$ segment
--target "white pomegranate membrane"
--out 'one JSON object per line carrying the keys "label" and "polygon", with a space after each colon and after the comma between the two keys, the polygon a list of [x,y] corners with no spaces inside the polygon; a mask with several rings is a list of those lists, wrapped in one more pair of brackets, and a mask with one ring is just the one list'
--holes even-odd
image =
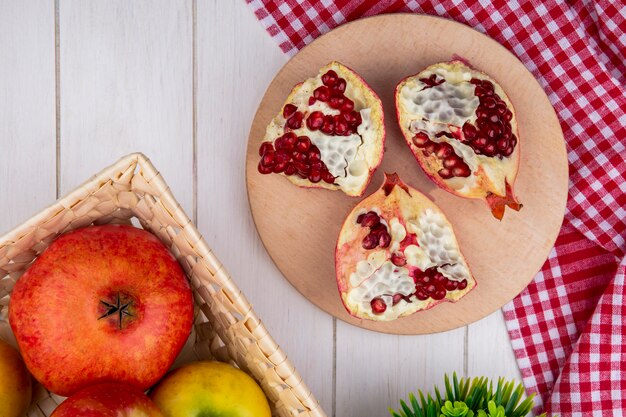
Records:
{"label": "white pomegranate membrane", "polygon": [[505,204],[517,210],[521,207],[512,194],[511,186],[515,179],[519,162],[519,147],[516,133],[517,127],[512,106],[504,91],[491,78],[460,63],[454,61],[450,63],[435,64],[415,76],[405,79],[398,87],[396,98],[400,124],[406,139],[420,164],[440,187],[465,197],[485,199],[491,207],[501,206],[502,213],[493,213],[497,217],[503,214]]}
{"label": "white pomegranate membrane", "polygon": [[392,320],[433,306],[443,301],[457,301],[475,286],[475,282],[459,249],[451,226],[437,207],[424,196],[404,184],[393,174],[388,176],[382,188],[357,206],[344,223],[337,247],[337,280],[344,304],[350,313],[358,317],[382,321]]}
{"label": "white pomegranate membrane", "polygon": [[[287,176],[298,185],[311,186],[320,183],[322,188],[341,189],[350,195],[360,195],[369,181],[371,173],[380,162],[382,154],[382,143],[380,131],[374,125],[370,103],[371,99],[364,90],[365,84],[347,76],[343,79],[338,73],[351,71],[337,63],[332,63],[317,77],[309,79],[294,88],[280,114],[269,125],[259,151],[261,158],[257,169],[263,174],[280,173]],[[369,90],[370,94],[379,102],[378,98]],[[382,106],[378,112],[382,116]]]}

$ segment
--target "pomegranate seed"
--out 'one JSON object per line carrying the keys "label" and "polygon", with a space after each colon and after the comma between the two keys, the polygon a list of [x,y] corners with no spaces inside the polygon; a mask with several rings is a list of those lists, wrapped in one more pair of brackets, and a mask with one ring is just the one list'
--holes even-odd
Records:
{"label": "pomegranate seed", "polygon": [[457,281],[449,280],[445,283],[445,289],[448,291],[453,291],[457,289],[458,283]]}
{"label": "pomegranate seed", "polygon": [[322,180],[327,183],[332,184],[334,183],[335,177],[328,171],[323,171],[322,174]]}
{"label": "pomegranate seed", "polygon": [[507,108],[506,104],[502,101],[499,101],[497,104],[496,109],[497,113],[501,115],[502,115],[506,112]]}
{"label": "pomegranate seed", "polygon": [[515,135],[512,135],[510,141],[512,147],[515,147],[517,143],[517,139]]}
{"label": "pomegranate seed", "polygon": [[434,277],[434,281],[436,285],[440,286],[444,284],[446,282],[447,278],[442,274],[438,272],[437,272],[435,276]]}
{"label": "pomegranate seed", "polygon": [[344,103],[340,110],[341,110],[342,113],[349,113],[353,111],[354,109],[354,102],[351,100],[347,98],[345,98],[344,101]]}
{"label": "pomegranate seed", "polygon": [[491,109],[495,108],[497,103],[495,99],[492,97],[485,97],[482,103],[480,103],[486,107],[486,108]]}
{"label": "pomegranate seed", "polygon": [[489,121],[491,121],[493,123],[497,123],[500,119],[499,115],[496,113],[489,115]]}
{"label": "pomegranate seed", "polygon": [[425,287],[425,291],[431,296],[438,290],[436,286],[433,284],[431,284]]}
{"label": "pomegranate seed", "polygon": [[449,169],[445,168],[443,168],[438,171],[438,175],[443,179],[449,179],[453,177],[452,173]]}
{"label": "pomegranate seed", "polygon": [[354,118],[354,122],[350,124],[353,125],[351,126],[358,127],[362,122],[362,118],[360,112],[353,111],[350,115]]}
{"label": "pomegranate seed", "polygon": [[308,101],[309,106],[313,106],[311,105],[315,104],[316,100],[314,97],[310,97]]}
{"label": "pomegranate seed", "polygon": [[338,77],[336,72],[334,70],[330,70],[323,74],[321,78],[323,84],[327,86],[333,86],[336,82]]}
{"label": "pomegranate seed", "polygon": [[484,96],[486,94],[486,90],[481,86],[476,85],[475,92],[474,91],[475,96],[480,97]]}
{"label": "pomegranate seed", "polygon": [[261,161],[262,165],[267,166],[272,166],[276,161],[275,156],[275,152],[272,150],[270,150],[265,153],[261,159]]}
{"label": "pomegranate seed", "polygon": [[295,150],[292,156],[293,161],[304,162],[307,160],[307,154],[296,151]]}
{"label": "pomegranate seed", "polygon": [[379,240],[377,234],[373,233],[370,233],[363,239],[362,243],[362,247],[367,250],[370,250],[376,248]]}
{"label": "pomegranate seed", "polygon": [[284,106],[283,111],[283,117],[286,119],[290,118],[297,110],[297,108],[295,105],[291,104],[288,104]]}
{"label": "pomegranate seed", "polygon": [[293,132],[289,132],[289,134],[285,134],[284,136],[288,149],[293,149],[295,146],[298,140],[298,137]]}
{"label": "pomegranate seed", "polygon": [[338,135],[344,135],[345,133],[348,129],[348,125],[344,118],[340,115],[336,115],[335,118],[335,133]]}
{"label": "pomegranate seed", "polygon": [[496,148],[501,151],[505,151],[508,148],[509,144],[507,139],[503,137],[496,142]]}
{"label": "pomegranate seed", "polygon": [[272,142],[267,141],[262,143],[259,149],[259,156],[263,156],[268,150],[272,150],[273,152],[274,148]]}
{"label": "pomegranate seed", "polygon": [[314,183],[317,183],[321,181],[321,173],[319,169],[313,169],[313,166],[309,175],[309,180]]}
{"label": "pomegranate seed", "polygon": [[425,275],[421,277],[420,281],[422,285],[426,286],[430,284],[432,280],[431,276]]}
{"label": "pomegranate seed", "polygon": [[467,280],[463,280],[459,282],[457,288],[459,290],[464,290],[467,286]]}
{"label": "pomegranate seed", "polygon": [[421,289],[418,289],[415,294],[417,299],[423,301],[429,298],[427,294]]}
{"label": "pomegranate seed", "polygon": [[273,172],[275,173],[279,173],[283,172],[286,168],[287,167],[287,163],[285,162],[277,162],[273,167]]}
{"label": "pomegranate seed", "polygon": [[391,256],[391,262],[395,265],[400,267],[405,266],[407,262],[405,256],[398,252],[394,252]]}
{"label": "pomegranate seed", "polygon": [[443,161],[443,166],[446,168],[451,168],[455,166],[460,160],[456,154],[446,157]]}
{"label": "pomegranate seed", "polygon": [[497,129],[492,128],[487,130],[487,135],[489,139],[494,139],[498,134]]}
{"label": "pomegranate seed", "polygon": [[357,224],[361,224],[363,220],[367,213],[363,213],[359,215],[356,220]]}
{"label": "pomegranate seed", "polygon": [[375,314],[381,314],[385,312],[387,307],[383,299],[379,297],[375,297],[377,298],[372,299],[370,305],[371,303],[372,312]]}
{"label": "pomegranate seed", "polygon": [[474,138],[475,137],[477,132],[475,127],[471,124],[467,122],[463,125],[462,129],[464,136],[468,139]]}
{"label": "pomegranate seed", "polygon": [[307,119],[306,123],[307,127],[311,130],[317,130],[321,128],[323,124],[324,120],[324,116],[322,112],[320,111],[315,111],[311,113]]}
{"label": "pomegranate seed", "polygon": [[430,141],[429,137],[426,133],[422,132],[418,132],[413,138],[412,140],[415,146],[422,148],[426,146]]}
{"label": "pomegranate seed", "polygon": [[333,87],[333,90],[337,92],[338,93],[344,93],[346,88],[346,80],[342,78],[338,78],[337,82],[336,83]]}
{"label": "pomegranate seed", "polygon": [[261,160],[258,165],[258,171],[262,174],[268,174],[272,172],[272,168],[271,167],[267,167],[262,165]]}
{"label": "pomegranate seed", "polygon": [[446,293],[445,289],[439,289],[433,294],[431,294],[432,298],[436,300],[441,300],[446,297]]}
{"label": "pomegranate seed", "polygon": [[299,129],[302,125],[303,118],[304,116],[302,112],[297,111],[286,121],[286,126],[292,129]]}
{"label": "pomegranate seed", "polygon": [[[487,110],[480,107],[476,110],[476,115],[478,119],[482,119],[487,117],[488,115],[488,114]],[[480,126],[479,127],[480,129]]]}
{"label": "pomegranate seed", "polygon": [[479,85],[481,82],[481,80],[474,78],[470,80],[470,83],[475,85]]}
{"label": "pomegranate seed", "polygon": [[325,102],[329,100],[330,96],[330,91],[328,87],[324,86],[319,86],[321,87],[316,88],[313,93],[313,97],[318,100]]}
{"label": "pomegranate seed", "polygon": [[494,87],[492,83],[490,81],[484,80],[483,80],[481,84],[482,87],[488,95],[493,95],[494,91]]}
{"label": "pomegranate seed", "polygon": [[371,227],[372,232],[379,233],[379,234],[385,232],[385,234],[387,230],[384,224],[380,223],[377,224]]}
{"label": "pomegranate seed", "polygon": [[444,158],[449,156],[453,153],[453,149],[451,145],[447,143],[440,143],[440,145],[436,152],[436,156],[440,159],[444,159]]}
{"label": "pomegranate seed", "polygon": [[284,150],[278,150],[275,155],[277,163],[285,163],[289,161],[290,159],[289,150],[282,149]]}
{"label": "pomegranate seed", "polygon": [[287,175],[293,175],[298,171],[292,163],[288,163],[286,167],[284,173]]}
{"label": "pomegranate seed", "polygon": [[464,163],[459,165],[458,165],[453,168],[452,171],[453,176],[458,177],[469,177],[471,174],[471,172],[468,165]]}
{"label": "pomegranate seed", "polygon": [[496,150],[494,144],[490,143],[489,142],[482,150],[485,156],[491,157],[495,156],[496,152]]}
{"label": "pomegranate seed", "polygon": [[400,302],[405,297],[401,294],[394,294],[393,297],[393,304],[394,306]]}
{"label": "pomegranate seed", "polygon": [[295,148],[298,152],[303,153],[307,151],[310,147],[311,143],[310,139],[306,136],[299,136]]}
{"label": "pomegranate seed", "polygon": [[308,165],[302,162],[296,161],[294,161],[293,164],[295,168],[296,168],[298,172],[309,172],[310,168]]}
{"label": "pomegranate seed", "polygon": [[504,152],[503,150],[503,155],[507,157],[511,155],[513,153],[514,149],[514,147],[513,146],[509,146]]}
{"label": "pomegranate seed", "polygon": [[385,248],[389,246],[391,242],[391,237],[389,233],[385,232],[384,232],[380,234],[379,241],[379,245],[381,248]]}
{"label": "pomegranate seed", "polygon": [[511,111],[507,109],[504,114],[503,117],[503,119],[507,122],[511,121],[512,117],[512,113]]}
{"label": "pomegranate seed", "polygon": [[331,108],[335,109],[339,109],[343,106],[344,102],[345,101],[343,97],[331,97],[328,103]]}
{"label": "pomegranate seed", "polygon": [[371,211],[365,214],[364,215],[362,223],[361,221],[361,226],[364,227],[368,227],[372,228],[376,226],[380,223],[380,218],[377,213]]}
{"label": "pomegranate seed", "polygon": [[423,154],[426,156],[430,156],[436,149],[436,145],[434,142],[430,142],[424,147]]}
{"label": "pomegranate seed", "polygon": [[[323,164],[321,161],[317,161],[310,164],[311,171],[312,170],[319,170],[323,169]],[[321,173],[320,174],[321,176]]]}
{"label": "pomegranate seed", "polygon": [[334,133],[334,119],[332,116],[328,115],[324,117],[324,122],[320,130],[324,133],[329,134],[329,135]]}
{"label": "pomegranate seed", "polygon": [[476,148],[480,149],[484,148],[487,144],[488,143],[488,139],[487,138],[483,136],[479,136],[473,143],[475,147]]}

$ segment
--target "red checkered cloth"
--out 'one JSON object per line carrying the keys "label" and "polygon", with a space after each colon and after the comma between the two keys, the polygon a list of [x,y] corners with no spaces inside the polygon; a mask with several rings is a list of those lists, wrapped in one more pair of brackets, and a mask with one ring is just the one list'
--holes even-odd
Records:
{"label": "red checkered cloth", "polygon": [[412,12],[436,15],[457,20],[491,36],[515,54],[541,83],[558,114],[567,143],[570,172],[570,185],[566,216],[559,237],[544,266],[527,289],[503,308],[511,340],[527,392],[539,392],[538,409],[564,416],[621,416],[626,407],[626,308],[624,304],[626,264],[626,161],[626,94],[624,84],[626,77],[626,6],[622,0],[543,1],[466,0],[419,1],[273,0],[247,0],[257,17],[286,53],[292,55],[316,37],[347,21],[379,13]]}

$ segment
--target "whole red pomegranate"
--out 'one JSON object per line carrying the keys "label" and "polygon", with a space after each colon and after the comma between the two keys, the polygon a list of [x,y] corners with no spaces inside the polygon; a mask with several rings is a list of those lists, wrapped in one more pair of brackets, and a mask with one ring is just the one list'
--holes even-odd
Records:
{"label": "whole red pomegranate", "polygon": [[381,321],[388,321],[430,308],[444,301],[456,302],[474,288],[476,283],[460,250],[451,225],[438,207],[424,195],[403,183],[396,174],[387,174],[381,188],[358,204],[347,217],[341,229],[336,248],[336,278],[343,304],[350,314],[360,318]]}
{"label": "whole red pomegranate", "polygon": [[189,336],[193,318],[193,302],[190,286],[179,264],[163,244],[149,232],[129,226],[105,225],[79,229],[60,236],[41,254],[16,283],[11,294],[9,309],[9,320],[26,364],[32,375],[49,390],[59,395],[68,396],[86,386],[101,382],[118,382],[130,384],[144,390],[158,381],[171,365]]}
{"label": "whole red pomegranate", "polygon": [[513,186],[518,170],[520,158],[520,146],[515,113],[512,104],[504,91],[495,80],[458,60],[447,63],[439,63],[430,66],[416,75],[408,77],[401,81],[396,88],[396,105],[399,124],[406,141],[418,162],[430,178],[441,188],[462,197],[482,199],[486,201],[496,218],[502,219],[506,205],[517,211],[522,207],[513,193]]}
{"label": "whole red pomegranate", "polygon": [[350,69],[336,61],[320,69],[319,74],[295,86],[287,98],[280,112],[268,125],[264,139],[259,150],[260,159],[258,169],[261,174],[280,173],[298,186],[341,190],[351,196],[359,196],[363,194],[375,170],[381,162],[384,149],[385,131],[382,104],[378,97],[360,76]]}

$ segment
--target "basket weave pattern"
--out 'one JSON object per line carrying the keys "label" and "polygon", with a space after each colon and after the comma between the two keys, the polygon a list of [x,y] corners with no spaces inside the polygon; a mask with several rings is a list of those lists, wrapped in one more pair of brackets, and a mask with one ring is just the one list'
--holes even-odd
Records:
{"label": "basket weave pattern", "polygon": [[[155,234],[172,252],[186,272],[193,288],[196,305],[196,320],[191,336],[175,364],[200,359],[214,359],[232,363],[250,373],[261,385],[272,406],[273,416],[326,417],[318,403],[293,366],[260,321],[243,295],[175,199],[160,174],[143,154],[131,154],[105,169],[68,195],[0,238],[0,337],[16,345],[8,321],[8,305],[12,287],[32,261],[60,234],[84,226],[109,223],[128,223],[134,218],[140,222],[141,226]],[[48,417],[63,398],[50,393],[37,383],[34,389],[32,405],[28,417]]]}

